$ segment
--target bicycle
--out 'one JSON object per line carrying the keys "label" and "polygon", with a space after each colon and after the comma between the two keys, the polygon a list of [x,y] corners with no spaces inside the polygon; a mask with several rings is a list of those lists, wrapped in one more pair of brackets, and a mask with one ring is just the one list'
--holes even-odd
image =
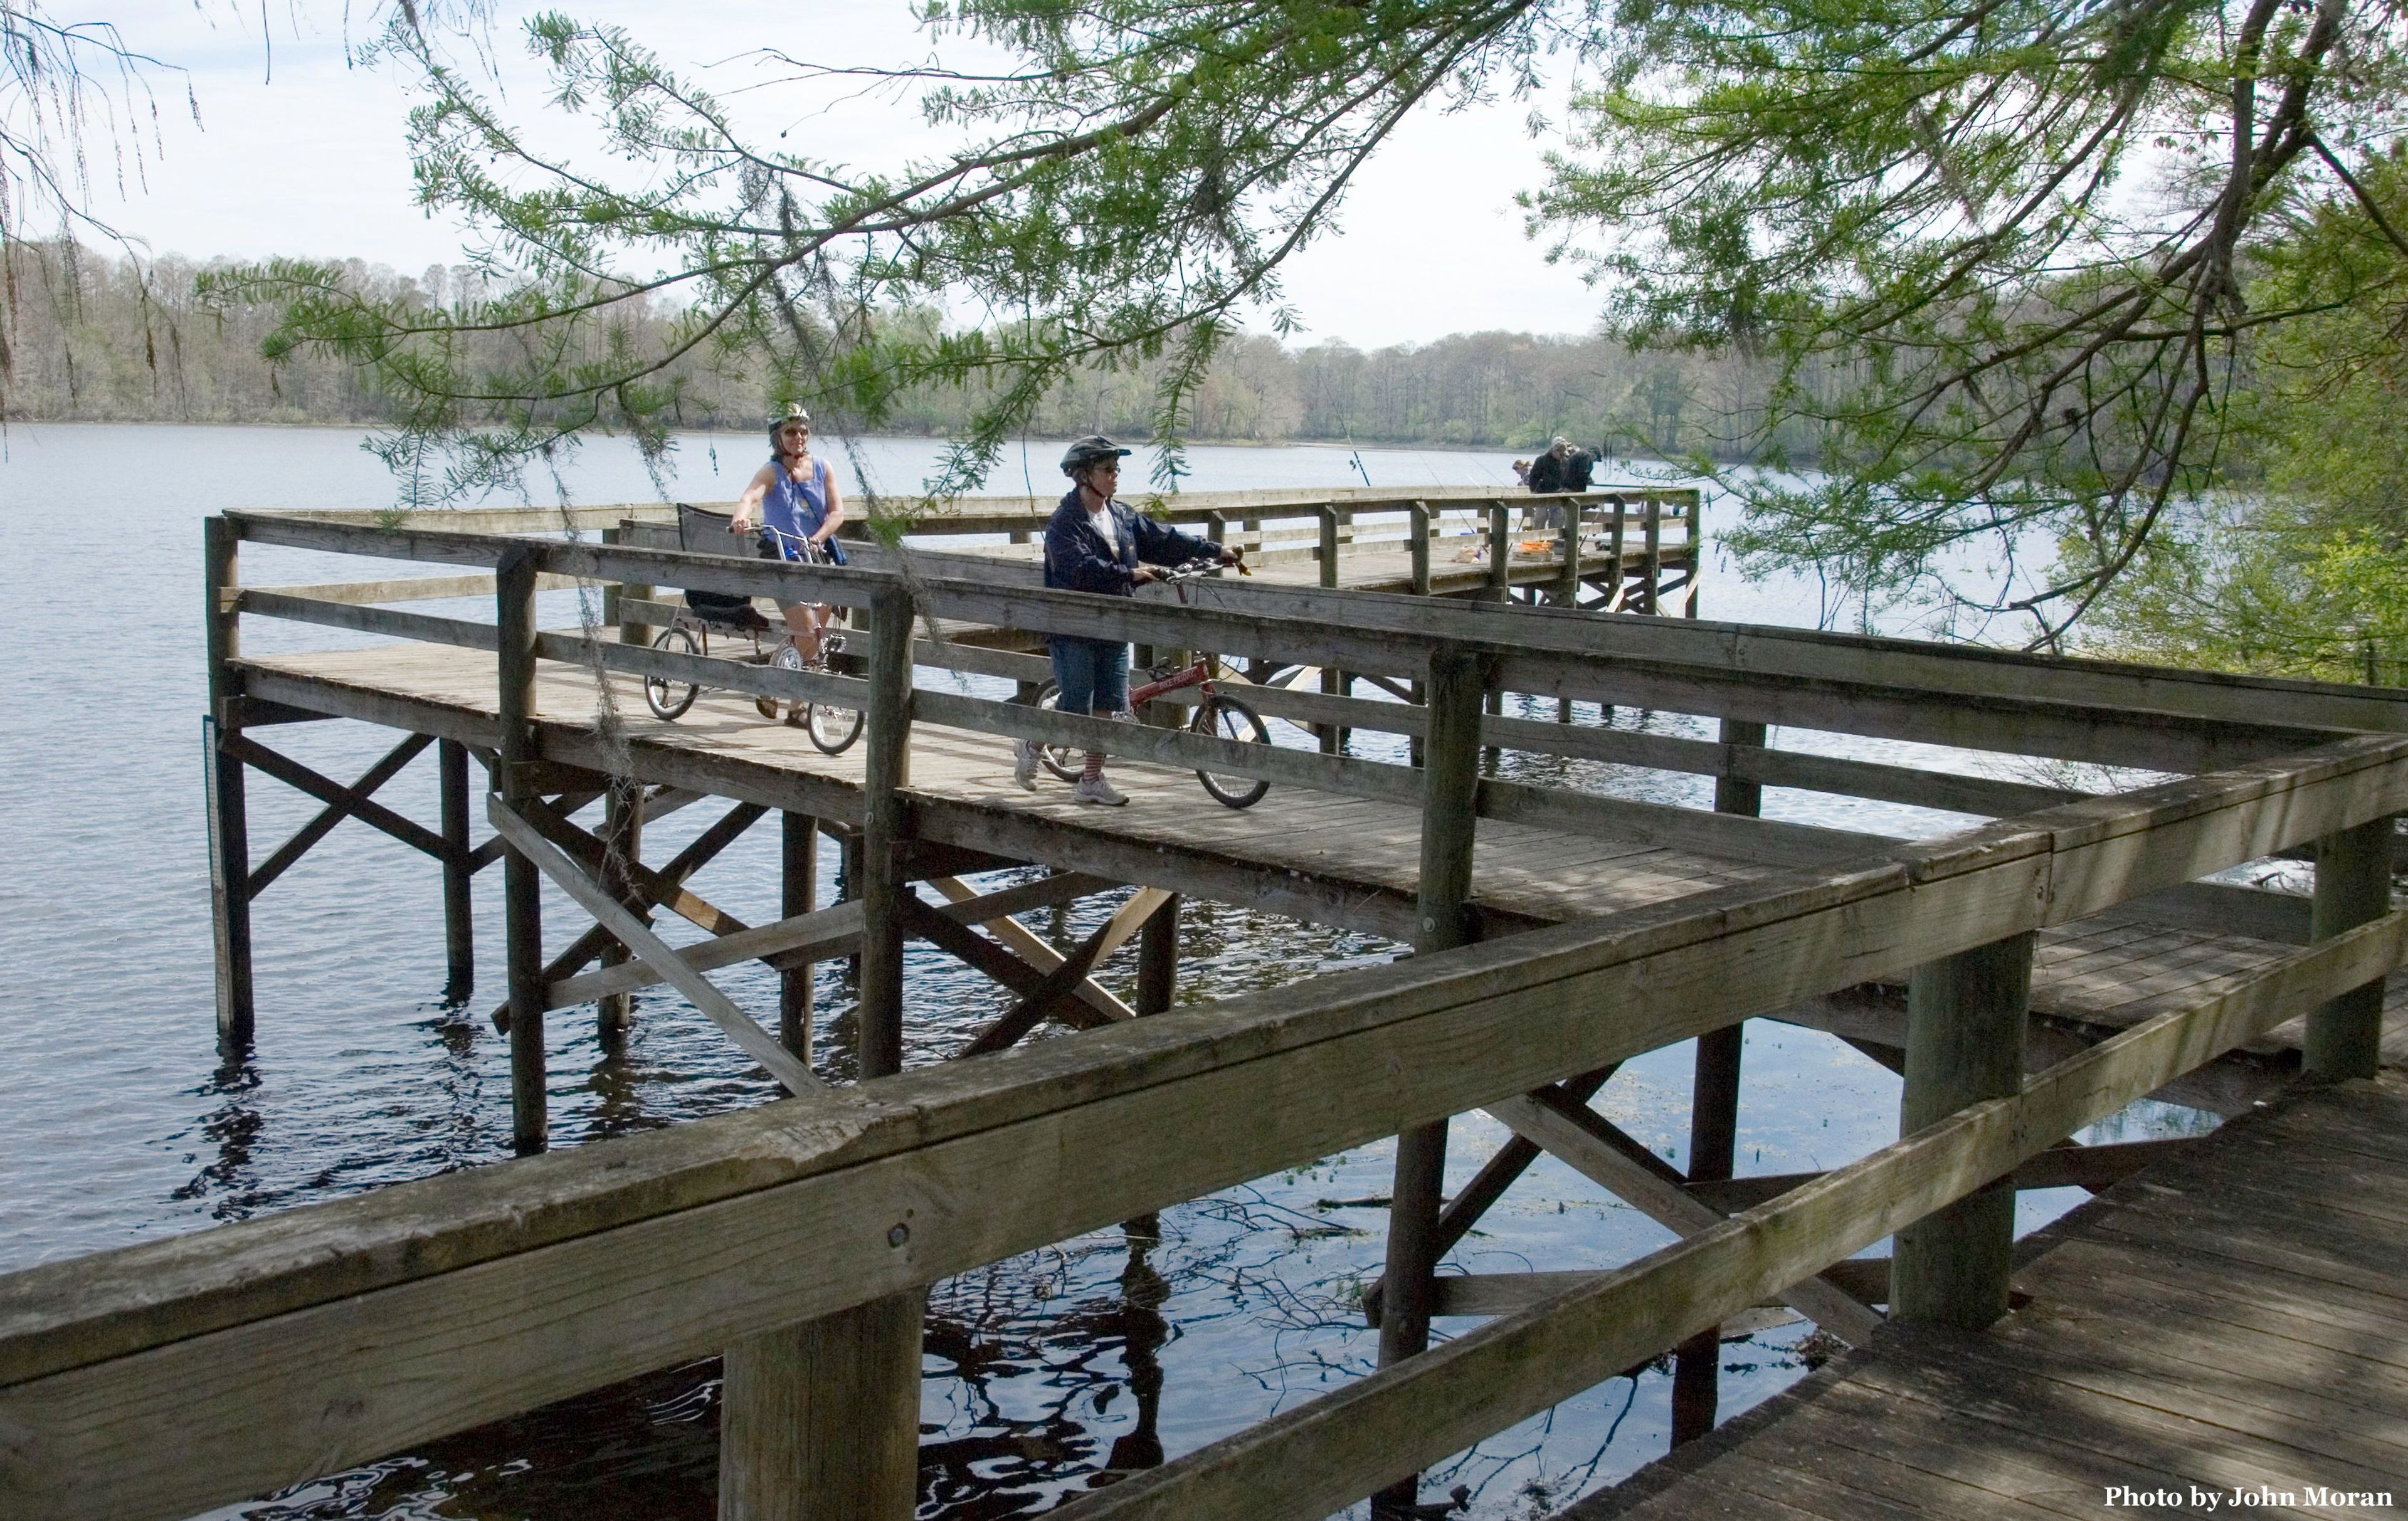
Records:
{"label": "bicycle", "polygon": [[[1197,710],[1187,727],[1191,733],[1239,742],[1271,744],[1268,726],[1254,708],[1222,688],[1217,655],[1201,654],[1186,665],[1166,664],[1148,668],[1150,680],[1128,694],[1132,708],[1189,688],[1200,688]],[[1208,794],[1228,808],[1242,810],[1257,802],[1269,791],[1269,782],[1241,775],[1222,775],[1199,767],[1196,774]],[[1076,782],[1083,773],[1084,747],[1040,742],[1037,755],[1046,769],[1062,781]],[[1193,561],[1166,572],[1159,581],[1173,587],[1183,603],[1186,599],[1185,583],[1201,578],[1213,567],[1211,561]],[[1040,686],[1034,699],[1039,709],[1057,710],[1059,685],[1050,681]]]}
{"label": "bicycle", "polygon": [[[653,649],[709,657],[710,631],[746,635],[753,649],[741,662],[792,671],[828,672],[830,656],[843,649],[844,634],[833,626],[823,632],[816,655],[807,663],[797,649],[752,606],[750,597],[688,590],[683,595],[690,610],[680,614],[652,640]],[[865,716],[856,710],[821,701],[798,704],[787,722],[799,724],[816,748],[828,754],[841,753],[859,739]],[[691,552],[738,555],[730,516],[680,504],[681,547]],[[704,685],[652,674],[644,679],[645,700],[654,715],[675,722],[692,708]],[[758,535],[764,552],[774,558],[781,531],[764,524]],[[824,551],[805,538],[801,543],[804,563],[829,563]],[[776,698],[755,696],[755,707],[767,719],[779,716]]]}

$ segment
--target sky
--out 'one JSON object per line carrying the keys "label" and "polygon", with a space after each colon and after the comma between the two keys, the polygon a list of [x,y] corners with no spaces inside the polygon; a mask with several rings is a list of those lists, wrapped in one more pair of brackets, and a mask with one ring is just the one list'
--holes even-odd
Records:
{"label": "sky", "polygon": [[[403,127],[410,101],[397,67],[348,61],[344,0],[270,0],[264,11],[221,0],[134,0],[110,11],[129,44],[186,72],[155,74],[156,139],[124,186],[101,186],[97,209],[161,254],[356,257],[411,272],[459,257],[460,231],[415,207]],[[1286,296],[1306,328],[1292,343],[1338,338],[1368,349],[1487,329],[1573,334],[1592,328],[1600,301],[1570,265],[1549,265],[1541,246],[1525,236],[1512,194],[1541,181],[1541,148],[1525,126],[1534,105],[1559,120],[1556,99],[1510,101],[1409,121],[1360,175],[1340,213],[1340,232],[1309,248],[1287,267]],[[812,139],[815,152],[864,164],[882,162],[925,129],[900,105],[856,102],[837,110],[750,84],[762,78],[756,51],[767,45],[819,63],[897,65],[924,55],[928,46],[901,0],[673,3],[658,0],[552,0],[577,19],[612,22],[730,101],[750,126]],[[504,2],[494,33],[519,118],[536,117],[542,98],[517,60],[518,20],[532,8]],[[74,20],[92,0],[52,0],[53,15]],[[349,41],[358,42],[365,0],[351,0]]]}

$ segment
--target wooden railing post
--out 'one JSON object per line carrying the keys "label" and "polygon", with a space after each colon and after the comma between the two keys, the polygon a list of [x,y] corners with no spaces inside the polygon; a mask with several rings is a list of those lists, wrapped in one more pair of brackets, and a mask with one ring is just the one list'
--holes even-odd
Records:
{"label": "wooden railing post", "polygon": [[1584,505],[1576,497],[1567,499],[1563,505],[1563,521],[1559,533],[1561,561],[1556,596],[1558,606],[1577,609],[1581,581],[1581,536],[1584,524]]}
{"label": "wooden railing post", "polygon": [[1426,502],[1416,500],[1409,505],[1411,587],[1412,595],[1426,596],[1431,595],[1431,513]]}
{"label": "wooden railing post", "polygon": [[901,1071],[903,1050],[903,954],[907,926],[899,897],[910,890],[902,874],[902,850],[907,842],[908,820],[903,793],[910,781],[910,739],[911,721],[913,605],[909,588],[899,581],[878,592],[869,610],[869,693],[865,739],[865,809],[858,889],[865,913],[859,977],[859,1075],[864,1081]]}
{"label": "wooden railing post", "polygon": [[[781,813],[781,914],[787,918],[815,911],[817,904],[819,820],[810,815],[788,811]],[[810,1058],[814,965],[807,960],[781,970],[780,1044],[808,1064]]]}
{"label": "wooden railing post", "polygon": [[[624,900],[631,893],[634,876],[629,868],[640,860],[644,791],[642,783],[631,778],[611,777],[606,792],[604,826],[600,838],[605,849],[597,880],[603,890]],[[616,1051],[633,1022],[633,996],[626,993],[606,995],[596,1001],[596,1035],[606,1051]],[[605,968],[624,964],[629,953],[614,940],[605,946],[599,961]]]}
{"label": "wooden railing post", "polygon": [[1500,603],[1510,600],[1510,563],[1512,549],[1512,510],[1502,499],[1492,500],[1489,510],[1488,542],[1489,559],[1486,600]]}
{"label": "wooden railing post", "polygon": [[1607,556],[1612,567],[1612,589],[1606,604],[1606,611],[1621,610],[1627,602],[1627,577],[1625,563],[1627,534],[1627,503],[1618,495],[1609,498],[1613,509]]}
{"label": "wooden railing post", "polygon": [[718,1513],[720,1521],[909,1521],[916,1508],[924,1291],[910,1290],[835,1314],[748,1339],[724,1351]]}
{"label": "wooden railing post", "polygon": [[[619,641],[624,644],[643,646],[650,645],[653,631],[651,625],[635,618],[628,604],[635,600],[652,601],[656,589],[648,583],[613,583],[606,589],[603,623],[617,624]],[[604,529],[602,537],[605,543],[617,543],[620,538],[619,529]]]}
{"label": "wooden railing post", "polygon": [[1316,509],[1319,532],[1318,550],[1319,584],[1325,588],[1336,588],[1339,584],[1338,569],[1339,556],[1339,510],[1334,505],[1324,504]]}
{"label": "wooden railing post", "polygon": [[1140,929],[1135,1012],[1141,1016],[1165,1012],[1172,1006],[1176,986],[1182,900],[1176,894],[1168,898],[1146,920]]}
{"label": "wooden railing post", "polygon": [[[543,1151],[548,1142],[544,1015],[546,1000],[538,868],[520,850],[504,847],[506,955],[514,1145],[521,1154]],[[496,567],[498,761],[491,782],[513,810],[538,796],[529,771],[538,754],[532,718],[534,709],[537,563],[531,551],[516,545],[504,552]]]}
{"label": "wooden railing post", "polygon": [[[914,1289],[741,1342],[724,1352],[719,1512],[720,1521],[909,1521],[916,1505],[924,1290]],[[856,859],[848,860],[848,890],[863,902],[865,920],[859,968],[859,1072],[864,1080],[899,1072],[902,1059],[903,847],[906,842],[914,616],[910,590],[899,582],[878,592],[868,610],[868,696],[865,739],[865,813]],[[815,820],[790,812],[784,820],[785,912],[806,911],[815,871]],[[782,984],[781,1039],[797,1055],[809,1052],[808,971],[798,994],[792,981]],[[889,1243],[899,1248],[909,1241],[908,1223],[890,1228]]]}
{"label": "wooden railing post", "polygon": [[[2324,940],[2390,911],[2392,820],[2387,815],[2320,839],[2315,845],[2315,872],[2311,911],[2311,940]],[[2307,1017],[2302,1066],[2308,1075],[2332,1081],[2375,1077],[2380,1065],[2384,984],[2379,979],[2315,1008]]]}
{"label": "wooden railing post", "polygon": [[[1430,954],[1461,946],[1475,938],[1470,915],[1480,762],[1480,723],[1486,682],[1483,660],[1469,652],[1440,644],[1429,656],[1426,684],[1428,714],[1414,943],[1416,953]],[[1448,1123],[1443,1117],[1398,1134],[1383,1284],[1378,1362],[1386,1367],[1426,1350],[1437,1257]],[[1418,1499],[1418,1476],[1408,1474],[1373,1497],[1374,1515],[1408,1515]]]}
{"label": "wooden railing post", "polygon": [[[1911,971],[1900,1134],[1920,1130],[1974,1103],[2020,1094],[2034,936],[2027,931],[1917,967]],[[1895,1318],[1978,1330],[2007,1311],[2016,1196],[2012,1176],[2001,1178],[1895,1234],[1890,1306]]]}
{"label": "wooden railing post", "polygon": [[439,739],[437,747],[443,857],[443,896],[447,957],[446,1000],[463,1002],[473,993],[474,976],[472,875],[469,840],[471,802],[468,783],[466,746],[458,740]]}
{"label": "wooden railing post", "polygon": [[[1696,1046],[1687,1175],[1692,1182],[1728,1180],[1733,1175],[1744,1038],[1744,1022],[1699,1034]],[[1677,1348],[1671,1399],[1672,1442],[1676,1446],[1713,1430],[1718,1407],[1720,1328],[1705,1329]],[[1728,775],[1727,770],[1716,778],[1714,806],[1717,812],[1754,817],[1760,813],[1762,785]],[[1719,737],[1725,747],[1763,746],[1768,733],[1764,725],[1724,719]]]}
{"label": "wooden railing post", "polygon": [[1659,593],[1662,572],[1662,498],[1651,493],[1644,502],[1641,579],[1644,606],[1641,610],[1653,614],[1660,612]]}
{"label": "wooden railing post", "polygon": [[238,590],[238,538],[235,525],[220,515],[204,520],[206,653],[208,705],[204,723],[205,787],[209,854],[217,1024],[222,1045],[230,1050],[248,1044],[253,1036],[254,1014],[245,764],[225,749],[235,731],[234,713],[240,684],[231,663],[239,656]]}
{"label": "wooden railing post", "polygon": [[1684,509],[1684,552],[1688,584],[1684,616],[1696,620],[1699,615],[1701,516],[1702,512],[1702,491],[1692,491]]}

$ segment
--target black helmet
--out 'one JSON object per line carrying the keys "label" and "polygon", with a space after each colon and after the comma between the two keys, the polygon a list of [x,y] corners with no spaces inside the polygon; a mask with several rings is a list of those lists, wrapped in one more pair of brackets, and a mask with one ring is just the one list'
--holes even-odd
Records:
{"label": "black helmet", "polygon": [[1061,469],[1066,476],[1074,478],[1090,466],[1106,459],[1123,457],[1132,453],[1130,450],[1118,446],[1102,435],[1092,435],[1078,439],[1068,446],[1061,461]]}
{"label": "black helmet", "polygon": [[798,422],[809,427],[811,422],[809,412],[799,404],[791,404],[783,414],[771,416],[767,424],[767,435],[774,453],[777,450],[780,431],[789,423]]}

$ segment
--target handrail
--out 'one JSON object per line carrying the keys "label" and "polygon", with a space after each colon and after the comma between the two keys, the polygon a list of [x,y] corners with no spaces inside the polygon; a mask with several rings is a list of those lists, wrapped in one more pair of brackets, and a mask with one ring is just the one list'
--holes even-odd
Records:
{"label": "handrail", "polygon": [[[637,1137],[439,1178],[0,1278],[0,1498],[25,1514],[163,1518],[264,1490],[1068,1237],[1831,991],[2104,908],[2408,808],[2408,737],[2383,736],[2045,811],[1834,869],[1807,871],[1127,1024],[997,1061],[960,1063]],[[2097,1110],[2398,960],[2401,927],[2397,918],[2296,957],[2200,1015],[2142,1026],[2014,1099],[1984,1105],[1618,1274],[1308,1408],[1313,1432],[1364,1432],[1390,1390],[1414,1377],[1421,1434],[1376,1452],[1342,1436],[1276,1505],[1315,1503],[1324,1484],[1352,1485],[1569,1381],[1660,1349],[1737,1294],[1769,1291],[2002,1172]],[[1085,1503],[1141,1506],[1227,1456],[1223,1443],[1171,1474]],[[1201,1116],[1241,1112],[1250,1121],[1196,1144]],[[1531,1368],[1518,1388],[1499,1391],[1496,1369]],[[1682,1270],[1720,1263],[1710,1287]],[[1049,1181],[1039,1198],[1012,1189],[1029,1176]]]}
{"label": "handrail", "polygon": [[1554,1405],[1817,1272],[2012,1171],[2018,1163],[2315,1003],[2383,977],[2408,956],[2408,911],[2370,923],[2282,960],[2225,994],[2152,1019],[2029,1078],[2019,1096],[1979,1103],[1779,1197],[1551,1299],[1482,1325],[1431,1353],[1386,1369],[1060,1509],[1064,1521],[1314,1521],[1387,1482]]}
{"label": "handrail", "polygon": [[[1285,488],[1203,493],[1133,493],[1128,499],[1152,515],[1180,522],[1200,522],[1213,514],[1270,518],[1307,513],[1326,504],[1355,510],[1400,509],[1413,498],[1450,506],[1493,500],[1499,493],[1477,487],[1381,489],[1336,487],[1303,490]],[[398,515],[387,509],[245,509],[245,515],[372,527],[423,525],[438,521],[456,530],[493,533],[539,533],[610,526],[624,519],[674,522],[674,504],[659,502],[563,508],[445,509]],[[914,520],[922,532],[990,532],[1033,525],[1054,509],[1059,496],[980,496],[936,500],[904,494],[891,497],[899,514]],[[1666,502],[1668,517],[1694,508],[1699,494],[1694,489],[1626,484],[1597,486],[1584,495],[1552,495],[1531,500],[1600,502],[1612,496],[1656,496]],[[1515,500],[1531,495],[1518,491],[1508,494]]]}
{"label": "handrail", "polygon": [[[1400,595],[1252,585],[1226,578],[1192,588],[1192,608],[974,583],[958,577],[913,578],[935,613],[1026,628],[1127,638],[1184,647],[1246,648],[1249,629],[1296,631],[1305,662],[1406,675],[1439,639],[1497,653],[1507,688],[1770,723],[2000,749],[2162,770],[2208,770],[2343,732],[2408,730],[2408,692],[2162,668],[1675,619],[1458,604]],[[587,578],[864,605],[882,578],[874,572],[580,544],[532,544],[547,569]],[[511,540],[411,529],[385,530],[228,514],[247,536],[295,547],[490,567]],[[1944,714],[1914,713],[1935,695],[1958,700]],[[957,565],[968,555],[932,556],[931,564]],[[1874,726],[1851,727],[1851,712]]]}

